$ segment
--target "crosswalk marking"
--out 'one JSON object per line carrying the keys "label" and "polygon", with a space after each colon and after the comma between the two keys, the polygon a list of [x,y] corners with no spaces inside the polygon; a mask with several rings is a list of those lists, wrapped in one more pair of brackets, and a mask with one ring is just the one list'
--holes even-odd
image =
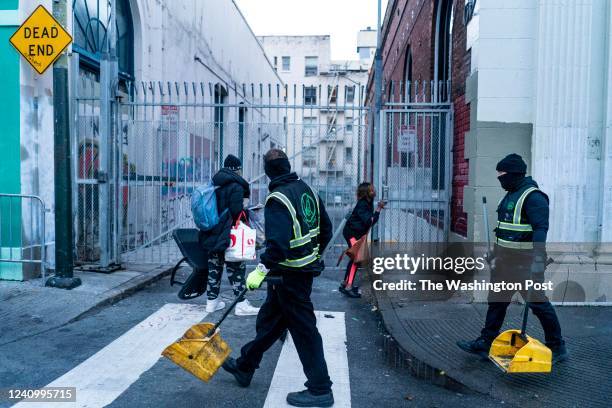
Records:
{"label": "crosswalk marking", "polygon": [[[332,388],[335,402],[334,407],[338,408],[351,407],[348,359],[347,354],[345,316],[344,312],[328,312],[316,311],[317,326],[322,336],[324,351],[330,377],[333,382]],[[273,408],[288,407],[286,400],[287,393],[301,390],[306,379],[291,336],[287,336],[281,352],[263,408]]]}
{"label": "crosswalk marking", "polygon": [[[46,403],[44,408],[90,408],[103,407],[111,403],[144,373],[148,370],[160,359],[160,355],[164,348],[178,338],[191,326],[201,321],[206,315],[205,306],[189,304],[166,304],[150,316],[94,355],[67,373],[46,386],[49,387],[76,387],[76,403]],[[14,405],[14,407],[31,408],[33,403],[24,402]]]}

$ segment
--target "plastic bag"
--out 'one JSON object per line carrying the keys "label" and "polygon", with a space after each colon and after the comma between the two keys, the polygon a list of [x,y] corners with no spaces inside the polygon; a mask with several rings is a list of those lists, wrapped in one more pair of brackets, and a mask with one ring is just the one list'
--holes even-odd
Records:
{"label": "plastic bag", "polygon": [[225,252],[225,261],[230,262],[241,262],[255,260],[256,258],[256,240],[257,232],[246,223],[246,214],[242,212],[236,223],[232,227],[230,233],[230,245]]}
{"label": "plastic bag", "polygon": [[250,226],[255,229],[257,233],[256,238],[256,249],[263,249],[265,246],[265,227],[264,206],[260,204],[256,206],[248,208],[247,211]]}

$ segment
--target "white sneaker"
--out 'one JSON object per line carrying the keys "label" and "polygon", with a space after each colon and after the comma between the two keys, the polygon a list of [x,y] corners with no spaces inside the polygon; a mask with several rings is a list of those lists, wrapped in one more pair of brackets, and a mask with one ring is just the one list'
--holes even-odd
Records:
{"label": "white sneaker", "polygon": [[247,299],[246,299],[241,302],[237,303],[235,309],[235,315],[240,316],[252,316],[257,315],[260,309],[251,305]]}
{"label": "white sneaker", "polygon": [[216,311],[221,310],[225,308],[225,303],[218,298],[217,299],[211,300],[207,300],[206,308],[206,312],[208,313],[212,313]]}

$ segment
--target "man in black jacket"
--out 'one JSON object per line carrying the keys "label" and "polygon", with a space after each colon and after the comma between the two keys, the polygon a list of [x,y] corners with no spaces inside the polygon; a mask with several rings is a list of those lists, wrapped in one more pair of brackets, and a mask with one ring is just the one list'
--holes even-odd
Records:
{"label": "man in black jacket", "polygon": [[[525,177],[527,167],[520,155],[510,154],[497,164],[498,179],[506,194],[500,202],[497,210],[498,222],[495,229],[496,239],[491,266],[491,283],[504,282],[520,283],[524,288],[526,279],[543,282],[547,259],[545,246],[549,224],[549,207],[548,196],[539,189],[537,183],[530,177]],[[471,341],[460,341],[456,344],[465,351],[485,357],[488,355],[492,341],[498,336],[514,291],[494,292],[490,291],[488,297],[488,309],[484,326],[478,339]],[[529,306],[540,322],[544,330],[546,344],[552,351],[554,363],[565,360],[568,355],[562,335],[560,324],[554,309],[543,291],[533,291],[520,290],[523,299],[529,300]]]}
{"label": "man in black jacket", "polygon": [[287,401],[290,405],[306,407],[330,407],[334,401],[320,334],[317,329],[313,305],[310,298],[314,276],[318,276],[324,268],[321,256],[332,236],[332,225],[323,203],[316,193],[291,170],[287,155],[280,150],[272,149],[264,156],[265,172],[271,180],[269,186],[270,193],[266,199],[265,214],[266,248],[259,265],[247,278],[247,288],[253,290],[260,286],[267,274],[283,277],[283,285],[268,285],[266,298],[257,318],[255,339],[244,346],[237,360],[229,358],[222,367],[232,374],[241,386],[247,387],[264,354],[287,328],[291,335],[307,378],[306,390],[287,394]]}
{"label": "man in black jacket", "polygon": [[[240,175],[242,168],[242,164],[239,158],[231,154],[226,157],[223,168],[212,177],[213,185],[218,186],[215,192],[219,214],[222,214],[219,223],[212,230],[200,233],[200,243],[209,252],[208,266],[209,270],[208,277],[207,305],[206,310],[210,313],[225,308],[225,303],[219,299],[221,280],[224,264],[227,265],[228,279],[233,288],[234,296],[240,296],[245,287],[246,269],[244,262],[225,262],[224,253],[229,246],[230,240],[230,231],[232,226],[239,218],[250,195],[249,183]],[[242,296],[235,308],[235,314],[241,316],[256,315],[260,309],[251,306],[247,299]]]}

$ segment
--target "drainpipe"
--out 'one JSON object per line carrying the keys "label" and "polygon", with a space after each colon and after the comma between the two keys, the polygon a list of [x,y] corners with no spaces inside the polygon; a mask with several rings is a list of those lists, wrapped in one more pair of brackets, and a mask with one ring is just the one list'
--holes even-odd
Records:
{"label": "drainpipe", "polygon": [[[598,217],[597,221],[598,225],[597,236],[597,247],[595,257],[598,258],[603,255],[606,250],[602,247],[604,236],[605,199],[606,183],[605,179],[608,162],[607,150],[610,136],[608,126],[608,120],[609,104],[612,103],[608,95],[605,95],[606,103],[603,103],[603,123],[601,137],[601,145],[600,182],[601,186],[599,190]],[[609,3],[606,1],[606,25],[605,23],[606,31],[604,36],[605,40],[605,84],[604,88],[609,95],[609,88],[612,78],[610,70],[610,59],[612,56],[610,52],[610,24],[612,21],[612,9]],[[611,254],[604,254],[609,257]]]}
{"label": "drainpipe", "polygon": [[[374,119],[372,144],[371,148],[374,153],[373,172],[373,181],[377,184],[377,188],[381,191],[384,199],[383,175],[382,173],[383,167],[383,161],[382,146],[383,138],[381,132],[381,119],[380,112],[382,108],[382,86],[383,82],[382,63],[382,1],[378,0],[377,11],[377,45],[374,66],[374,114],[372,115]],[[373,237],[375,241],[380,238],[380,232],[379,228],[380,222],[373,230]]]}

